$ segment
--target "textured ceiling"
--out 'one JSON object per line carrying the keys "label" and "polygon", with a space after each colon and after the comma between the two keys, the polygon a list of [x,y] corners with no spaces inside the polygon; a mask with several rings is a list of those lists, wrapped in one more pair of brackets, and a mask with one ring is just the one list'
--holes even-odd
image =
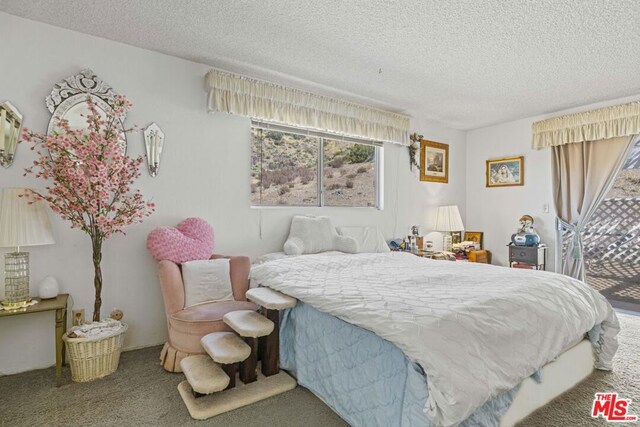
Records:
{"label": "textured ceiling", "polygon": [[347,97],[432,120],[460,129],[469,129],[640,93],[640,2],[633,0],[450,0],[361,0],[257,0],[253,1],[171,0],[0,0],[0,11],[239,72],[327,92],[328,88]]}

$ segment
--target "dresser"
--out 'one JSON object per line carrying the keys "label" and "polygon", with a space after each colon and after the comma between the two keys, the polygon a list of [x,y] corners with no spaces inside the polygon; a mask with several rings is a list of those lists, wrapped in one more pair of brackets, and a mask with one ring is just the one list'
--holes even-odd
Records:
{"label": "dresser", "polygon": [[525,246],[518,246],[511,244],[509,246],[509,265],[513,268],[520,268],[540,270],[546,270],[547,247],[543,245],[529,247]]}

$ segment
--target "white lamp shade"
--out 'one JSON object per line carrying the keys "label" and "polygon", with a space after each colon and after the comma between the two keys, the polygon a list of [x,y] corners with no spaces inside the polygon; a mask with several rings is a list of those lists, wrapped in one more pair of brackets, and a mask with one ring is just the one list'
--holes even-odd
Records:
{"label": "white lamp shade", "polygon": [[32,197],[23,197],[32,190],[21,188],[5,188],[0,197],[0,247],[11,247],[45,245],[55,243],[53,237],[52,228],[47,211],[47,206],[41,200],[34,203]]}
{"label": "white lamp shade", "polygon": [[446,232],[459,231],[465,230],[460,213],[458,208],[455,204],[451,206],[442,206],[438,208],[437,216],[436,221],[436,231]]}

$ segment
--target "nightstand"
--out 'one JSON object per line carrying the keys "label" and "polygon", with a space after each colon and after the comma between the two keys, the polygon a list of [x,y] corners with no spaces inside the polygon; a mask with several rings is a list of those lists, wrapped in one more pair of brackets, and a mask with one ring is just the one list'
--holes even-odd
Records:
{"label": "nightstand", "polygon": [[509,245],[509,263],[511,268],[520,268],[540,270],[545,270],[546,268],[547,247],[543,245],[527,247],[528,246],[518,246],[511,244]]}
{"label": "nightstand", "polygon": [[477,250],[475,251],[470,251],[467,253],[467,257],[470,262],[475,262],[480,263],[491,264],[492,257],[492,253],[487,250]]}

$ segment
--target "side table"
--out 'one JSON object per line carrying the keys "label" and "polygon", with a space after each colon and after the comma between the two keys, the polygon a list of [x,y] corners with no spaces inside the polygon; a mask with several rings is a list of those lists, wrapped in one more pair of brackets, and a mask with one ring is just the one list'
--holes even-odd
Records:
{"label": "side table", "polygon": [[510,267],[521,268],[525,268],[539,270],[546,270],[547,247],[543,244],[536,246],[526,247],[528,246],[517,246],[510,244],[509,247],[509,263]]}
{"label": "side table", "polygon": [[68,294],[60,294],[56,297],[51,299],[42,300],[38,298],[33,298],[39,302],[34,305],[14,310],[0,310],[0,318],[32,313],[50,311],[55,311],[55,339],[56,361],[56,386],[60,386],[62,377],[62,367],[65,362],[65,348],[62,338],[67,328],[67,308]]}

